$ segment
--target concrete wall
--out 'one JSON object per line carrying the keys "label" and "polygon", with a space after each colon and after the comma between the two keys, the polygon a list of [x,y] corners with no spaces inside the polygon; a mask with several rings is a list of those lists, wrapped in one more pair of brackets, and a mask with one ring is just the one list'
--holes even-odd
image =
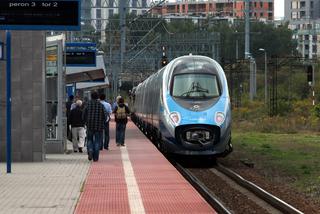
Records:
{"label": "concrete wall", "polygon": [[291,20],[291,0],[285,0],[284,3],[284,17],[285,15],[284,19],[287,20]]}
{"label": "concrete wall", "polygon": [[[45,92],[44,88],[45,80],[45,33],[40,31],[11,31],[12,41],[11,39],[12,79],[12,160],[25,162],[34,161],[43,161],[44,157],[44,114],[45,110],[44,105]],[[6,80],[5,71],[5,61],[0,61],[0,97],[1,103],[0,127],[1,133],[0,140],[0,161],[5,161],[6,148],[5,131],[5,113],[6,109],[5,102],[5,95],[6,91],[5,86]],[[0,30],[0,41],[5,42],[5,32]]]}

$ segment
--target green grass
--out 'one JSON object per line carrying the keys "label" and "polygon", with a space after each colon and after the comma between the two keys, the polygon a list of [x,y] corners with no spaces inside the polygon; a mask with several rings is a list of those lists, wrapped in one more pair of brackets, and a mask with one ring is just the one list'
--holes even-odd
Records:
{"label": "green grass", "polygon": [[320,136],[315,134],[282,134],[266,133],[250,132],[235,130],[232,134],[234,149],[239,153],[255,162],[256,165],[269,171],[270,178],[274,172],[276,176],[280,176],[291,181],[289,183],[309,194],[315,195],[320,198]]}

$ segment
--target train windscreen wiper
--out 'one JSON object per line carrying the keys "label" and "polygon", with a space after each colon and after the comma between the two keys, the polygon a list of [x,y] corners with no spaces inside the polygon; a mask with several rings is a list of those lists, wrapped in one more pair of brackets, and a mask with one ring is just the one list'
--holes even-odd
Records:
{"label": "train windscreen wiper", "polygon": [[203,92],[205,91],[194,90],[190,90],[190,91],[185,92],[180,95],[180,96],[184,96],[189,97],[191,93],[197,93],[201,92],[204,93],[200,96],[198,97],[206,97],[205,93],[208,93],[208,91]]}
{"label": "train windscreen wiper", "polygon": [[203,93],[202,97],[206,97],[205,93],[209,93],[208,89],[205,89],[200,86],[199,82],[193,82],[191,86],[188,91],[185,92],[180,95],[181,96],[185,96],[189,97],[191,93],[197,93],[201,92]]}

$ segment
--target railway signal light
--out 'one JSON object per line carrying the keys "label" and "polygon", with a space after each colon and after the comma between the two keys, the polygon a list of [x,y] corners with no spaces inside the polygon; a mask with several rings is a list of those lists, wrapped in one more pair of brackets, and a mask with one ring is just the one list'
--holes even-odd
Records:
{"label": "railway signal light", "polygon": [[311,85],[313,84],[313,66],[312,65],[308,65],[307,68],[307,80],[310,86]]}
{"label": "railway signal light", "polygon": [[163,67],[167,65],[168,63],[168,59],[167,59],[165,46],[162,46],[162,51],[161,66]]}
{"label": "railway signal light", "polygon": [[161,63],[162,68],[163,67],[167,65],[168,64],[168,60],[166,56],[162,56]]}

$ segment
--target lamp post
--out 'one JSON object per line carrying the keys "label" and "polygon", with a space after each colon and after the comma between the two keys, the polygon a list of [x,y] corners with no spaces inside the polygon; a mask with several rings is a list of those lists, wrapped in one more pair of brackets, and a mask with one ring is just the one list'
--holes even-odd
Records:
{"label": "lamp post", "polygon": [[265,49],[261,48],[259,48],[259,51],[263,51],[265,56],[265,105],[267,102],[267,53]]}

